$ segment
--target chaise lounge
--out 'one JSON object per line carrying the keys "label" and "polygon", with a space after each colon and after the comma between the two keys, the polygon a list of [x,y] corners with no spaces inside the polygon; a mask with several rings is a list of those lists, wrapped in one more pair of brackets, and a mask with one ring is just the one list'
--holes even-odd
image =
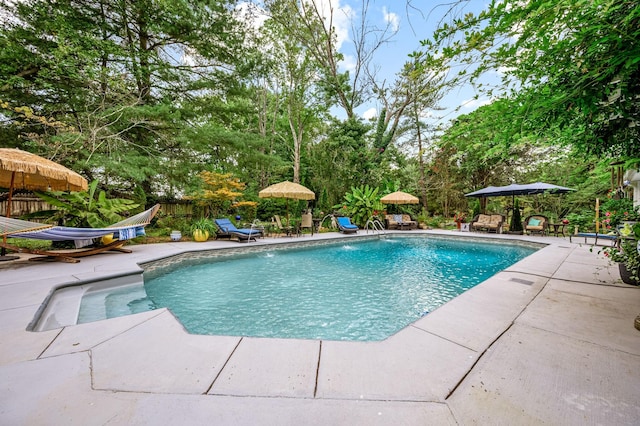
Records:
{"label": "chaise lounge", "polygon": [[339,230],[344,233],[346,234],[351,233],[357,233],[358,229],[360,228],[356,225],[352,224],[349,218],[347,217],[336,217],[336,222]]}
{"label": "chaise lounge", "polygon": [[256,241],[256,238],[263,236],[262,230],[245,228],[238,229],[229,219],[225,218],[215,219],[216,228],[216,239],[225,238],[230,239],[234,237],[238,239],[238,242],[248,242],[251,240]]}

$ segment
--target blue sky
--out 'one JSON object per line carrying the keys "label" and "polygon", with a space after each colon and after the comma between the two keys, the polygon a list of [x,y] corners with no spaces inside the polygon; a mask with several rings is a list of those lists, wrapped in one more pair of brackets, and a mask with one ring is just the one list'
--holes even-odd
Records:
{"label": "blue sky", "polygon": [[[370,24],[383,29],[389,23],[398,30],[389,44],[381,48],[373,61],[380,69],[379,76],[386,78],[390,84],[393,80],[395,74],[401,70],[410,53],[421,49],[420,41],[430,37],[451,3],[440,0],[412,0],[408,2],[401,0],[370,0],[368,16]],[[463,86],[449,92],[442,101],[440,106],[446,110],[433,112],[438,116],[433,118],[433,122],[446,122],[460,114],[469,113],[479,106],[489,102],[488,98],[473,99],[476,94],[471,86]],[[351,39],[348,34],[349,23],[345,16],[349,15],[359,19],[361,15],[362,0],[314,0],[318,3],[332,2],[333,8],[342,10],[344,19],[335,20],[339,35],[343,33],[341,51],[346,57],[344,64],[345,69],[349,67]],[[478,12],[487,6],[487,2],[483,0],[469,0],[464,3],[463,13]],[[356,110],[359,114],[368,118],[375,114],[381,107],[374,102],[369,102]],[[460,106],[459,112],[454,111]]]}

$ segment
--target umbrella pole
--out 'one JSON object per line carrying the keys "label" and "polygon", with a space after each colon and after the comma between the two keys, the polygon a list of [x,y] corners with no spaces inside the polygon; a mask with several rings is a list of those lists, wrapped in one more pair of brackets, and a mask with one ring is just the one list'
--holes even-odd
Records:
{"label": "umbrella pole", "polygon": [[[15,171],[12,173],[7,202],[6,213],[6,217],[10,219],[11,212],[11,208],[13,191],[15,178]],[[7,261],[19,259],[19,256],[7,256],[6,253],[6,246],[5,248],[7,238],[5,233],[3,236],[3,245],[0,251],[0,261]]]}

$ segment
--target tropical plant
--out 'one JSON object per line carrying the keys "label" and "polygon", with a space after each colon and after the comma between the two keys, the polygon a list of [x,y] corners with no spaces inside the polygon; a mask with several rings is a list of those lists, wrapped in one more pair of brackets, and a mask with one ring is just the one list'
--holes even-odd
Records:
{"label": "tropical plant", "polygon": [[87,191],[65,193],[61,191],[45,192],[36,192],[37,196],[54,207],[54,209],[36,212],[26,217],[31,218],[43,218],[52,223],[73,227],[87,227],[98,228],[110,225],[123,219],[121,214],[129,212],[140,206],[132,200],[115,198],[108,199],[104,190],[97,191],[98,181],[94,180],[89,186]]}
{"label": "tropical plant", "polygon": [[201,218],[192,222],[190,228],[191,234],[196,241],[206,241],[209,237],[215,233],[215,228],[212,221],[206,218]]}
{"label": "tropical plant", "polygon": [[384,205],[380,202],[380,198],[378,195],[378,188],[372,188],[367,185],[357,187],[352,187],[350,193],[345,194],[344,199],[344,203],[336,206],[333,208],[338,208],[346,206],[346,211],[354,223],[362,226],[379,211],[384,210]]}
{"label": "tropical plant", "polygon": [[191,229],[192,236],[196,230],[206,231],[211,234],[215,233],[216,228],[211,220],[206,218],[201,218],[191,222],[190,231]]}

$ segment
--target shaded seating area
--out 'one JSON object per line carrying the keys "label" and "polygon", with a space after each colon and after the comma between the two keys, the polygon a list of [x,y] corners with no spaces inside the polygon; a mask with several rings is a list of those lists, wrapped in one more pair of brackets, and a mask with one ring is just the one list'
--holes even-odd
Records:
{"label": "shaded seating area", "polygon": [[475,231],[482,231],[500,233],[505,219],[504,215],[500,214],[477,214],[474,218],[470,223],[470,230]]}
{"label": "shaded seating area", "polygon": [[[3,239],[0,246],[15,252],[41,255],[45,258],[73,263],[79,262],[78,258],[97,254],[108,250],[126,253],[131,253],[131,250],[121,248],[125,241],[137,237],[145,235],[144,227],[149,224],[161,206],[158,204],[145,211],[113,224],[104,228],[83,228],[58,226],[26,221],[4,217],[0,217],[0,235]],[[73,241],[77,249],[65,250],[55,250],[31,249],[14,246],[6,243],[6,238],[20,238],[53,241]],[[98,245],[94,240],[110,235],[115,240],[105,245]],[[32,258],[37,260],[42,258]]]}
{"label": "shaded seating area", "polygon": [[358,226],[351,223],[350,218],[342,216],[337,216],[336,219],[336,223],[338,228],[340,232],[347,234],[351,233],[355,233],[359,230]]}
{"label": "shaded seating area", "polygon": [[262,230],[246,228],[237,228],[228,218],[221,218],[219,219],[215,219],[214,222],[217,228],[216,231],[216,239],[225,238],[229,239],[236,238],[240,242],[249,242],[250,240],[257,241],[255,239],[263,236]]}
{"label": "shaded seating area", "polygon": [[385,217],[385,228],[391,230],[395,229],[404,230],[408,230],[417,229],[418,226],[417,221],[412,220],[411,216],[407,214],[386,214]]}
{"label": "shaded seating area", "polygon": [[549,222],[547,217],[542,215],[530,215],[525,219],[524,224],[524,232],[530,235],[537,233],[543,236],[547,234],[547,230]]}
{"label": "shaded seating area", "polygon": [[291,236],[294,234],[299,235],[299,229],[300,228],[284,224],[279,215],[273,215],[272,222],[275,229],[279,234],[284,234],[287,236]]}

